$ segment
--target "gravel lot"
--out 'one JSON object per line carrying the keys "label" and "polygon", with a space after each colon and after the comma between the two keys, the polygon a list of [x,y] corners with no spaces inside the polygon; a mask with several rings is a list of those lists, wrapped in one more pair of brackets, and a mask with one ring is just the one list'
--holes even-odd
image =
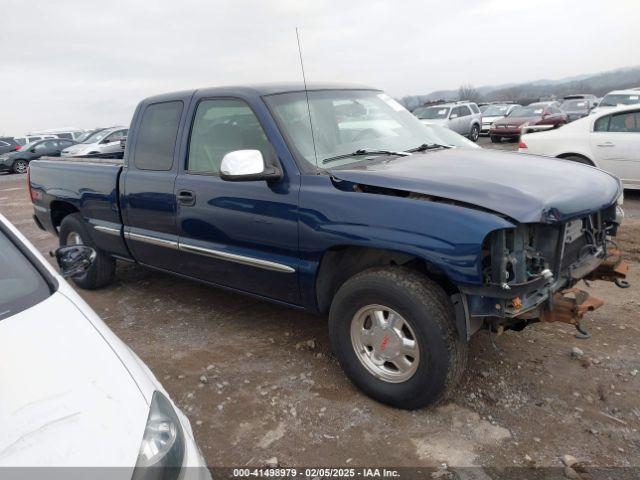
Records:
{"label": "gravel lot", "polygon": [[[631,261],[631,288],[625,291],[603,282],[592,283],[591,291],[607,303],[587,319],[584,326],[594,335],[588,340],[575,339],[573,328],[560,324],[535,325],[520,333],[508,332],[496,339],[497,350],[484,332],[472,339],[469,368],[457,395],[446,405],[409,413],[385,407],[363,396],[346,380],[330,351],[324,319],[129,265],[120,265],[116,283],[105,290],[79,293],[124,341],[148,364],[190,419],[200,446],[210,466],[262,466],[269,457],[277,457],[281,466],[413,466],[436,467],[442,465],[496,467],[561,466],[560,459],[565,453],[577,457],[587,471],[595,472],[598,467],[640,466],[640,356],[639,330],[640,195],[627,192],[626,203],[627,220],[622,230],[622,245]],[[0,210],[44,253],[56,247],[58,240],[34,226],[23,176],[0,175]],[[571,358],[572,346],[584,351],[582,358]],[[500,149],[514,149],[517,145],[504,143]],[[485,137],[479,143],[493,147]]]}

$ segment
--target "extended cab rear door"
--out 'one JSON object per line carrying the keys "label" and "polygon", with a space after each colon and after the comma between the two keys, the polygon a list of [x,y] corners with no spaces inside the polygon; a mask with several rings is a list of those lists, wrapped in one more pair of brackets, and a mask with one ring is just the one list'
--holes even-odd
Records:
{"label": "extended cab rear door", "polygon": [[179,153],[178,142],[184,123],[183,118],[191,95],[186,95],[182,98],[155,101],[149,100],[138,107],[130,133],[125,155],[125,165],[120,182],[120,195],[126,243],[133,257],[142,264],[171,271],[180,271],[180,265],[176,219],[177,206],[174,191],[178,162],[177,157]]}
{"label": "extended cab rear door", "polygon": [[268,161],[282,163],[272,141],[266,133],[270,128],[273,136],[278,132],[261,99],[252,95],[248,98],[222,97],[205,97],[194,99],[189,114],[183,142],[186,148],[176,181],[174,197],[178,199],[178,231],[183,272],[202,280],[293,304],[300,304],[298,281],[299,258],[298,241],[298,207],[299,177],[283,168],[284,176],[281,180],[227,181],[220,179],[220,165],[225,154],[237,150],[258,149]]}

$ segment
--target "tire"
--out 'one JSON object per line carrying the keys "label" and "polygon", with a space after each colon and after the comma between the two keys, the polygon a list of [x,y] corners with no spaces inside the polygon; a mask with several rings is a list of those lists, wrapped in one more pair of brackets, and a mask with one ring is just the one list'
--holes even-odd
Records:
{"label": "tire", "polygon": [[28,167],[28,161],[23,159],[18,159],[13,162],[12,169],[13,173],[19,174],[23,174],[27,173]]}
{"label": "tire", "polygon": [[583,164],[593,166],[592,162],[586,158],[578,155],[566,155],[568,156],[560,157],[560,158],[574,162]]}
{"label": "tire", "polygon": [[89,246],[96,250],[96,257],[94,262],[87,272],[81,276],[76,277],[72,277],[73,282],[81,288],[91,290],[100,288],[108,285],[113,282],[115,275],[116,263],[115,259],[96,247],[89,234],[86,225],[79,212],[65,216],[62,222],[59,231],[59,238],[60,246],[64,246],[77,243]]}
{"label": "tire", "polygon": [[477,142],[478,138],[479,138],[480,128],[477,124],[474,124],[472,127],[469,138],[470,138],[471,141],[476,142]]}
{"label": "tire", "polygon": [[502,139],[501,137],[493,135],[490,135],[491,142],[494,143],[500,143]]}
{"label": "tire", "polygon": [[[332,303],[329,316],[329,331],[331,344],[340,364],[348,378],[367,395],[383,403],[402,409],[415,409],[435,404],[449,396],[459,381],[466,367],[467,345],[460,340],[455,327],[455,318],[452,304],[443,290],[428,278],[414,271],[397,267],[369,269],[352,277],[339,289]],[[398,333],[410,342],[411,336],[416,346],[410,355],[400,354],[401,361],[408,365],[408,372],[398,371],[396,378],[389,378],[394,371],[386,360],[381,367],[372,366],[366,359],[375,358],[375,350],[386,355],[393,355],[397,345]],[[363,312],[372,307],[390,309],[386,322],[398,317],[403,321],[400,333],[395,329],[382,328],[373,329],[372,319],[377,317],[376,312],[365,318],[362,329],[359,322]],[[360,332],[367,332],[374,343],[361,349],[358,340]],[[367,320],[371,323],[370,331],[365,329]],[[391,371],[381,373],[381,368]],[[389,352],[382,351],[389,347]]]}

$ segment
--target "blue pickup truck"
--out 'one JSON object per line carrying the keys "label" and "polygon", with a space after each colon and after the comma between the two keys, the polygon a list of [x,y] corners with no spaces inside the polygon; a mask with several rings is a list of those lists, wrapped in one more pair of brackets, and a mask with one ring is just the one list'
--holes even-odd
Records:
{"label": "blue pickup truck", "polygon": [[86,244],[98,251],[92,269],[74,281],[82,288],[100,288],[113,281],[117,260],[131,262],[300,309],[328,315],[331,345],[346,374],[361,390],[382,402],[409,409],[435,403],[449,394],[465,369],[469,339],[481,327],[493,332],[517,330],[537,321],[563,321],[580,327],[581,316],[603,303],[574,287],[580,279],[620,280],[626,272],[612,241],[621,220],[623,191],[618,179],[598,169],[568,161],[472,148],[446,130],[429,128],[382,91],[365,87],[318,85],[306,90],[300,85],[213,88],[155,96],[141,101],[132,118],[123,163],[40,160],[31,163],[28,182],[37,225],[59,236],[61,245]]}

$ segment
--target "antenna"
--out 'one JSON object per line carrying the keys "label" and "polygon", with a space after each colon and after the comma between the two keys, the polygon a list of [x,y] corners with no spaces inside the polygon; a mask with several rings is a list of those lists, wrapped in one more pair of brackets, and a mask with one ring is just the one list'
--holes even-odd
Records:
{"label": "antenna", "polygon": [[313,128],[309,99],[304,67],[298,27],[295,28],[298,48],[301,67],[303,80],[306,99],[307,106],[308,110],[310,127],[311,133],[311,137],[313,146],[316,165],[318,165],[318,159]]}

